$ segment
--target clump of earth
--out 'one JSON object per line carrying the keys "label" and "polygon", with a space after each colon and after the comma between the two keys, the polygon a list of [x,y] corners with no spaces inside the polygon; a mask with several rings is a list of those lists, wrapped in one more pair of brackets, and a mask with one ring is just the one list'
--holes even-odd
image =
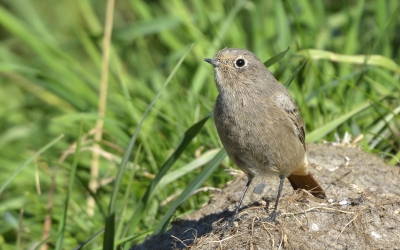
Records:
{"label": "clump of earth", "polygon": [[221,236],[227,219],[232,215],[246,183],[246,178],[244,174],[231,182],[222,190],[214,193],[208,204],[192,214],[173,222],[172,228],[163,234],[152,236],[140,245],[131,248],[135,250],[144,249],[278,249],[400,249],[400,168],[386,165],[378,156],[366,153],[357,148],[328,144],[308,145],[308,158],[312,174],[326,191],[327,200],[315,198],[305,190],[293,190],[288,181],[285,181],[284,191],[279,204],[280,215],[277,217],[278,223],[263,222],[260,218],[266,218],[272,210],[276,197],[279,180],[277,176],[254,179],[245,197],[237,218],[222,240]]}

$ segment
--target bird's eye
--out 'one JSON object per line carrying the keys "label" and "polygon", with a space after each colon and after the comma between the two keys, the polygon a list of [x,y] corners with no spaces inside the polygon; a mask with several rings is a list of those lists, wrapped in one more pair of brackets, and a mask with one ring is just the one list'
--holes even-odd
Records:
{"label": "bird's eye", "polygon": [[235,63],[236,63],[236,66],[240,68],[241,67],[245,66],[246,63],[245,60],[240,58],[241,59],[237,59]]}

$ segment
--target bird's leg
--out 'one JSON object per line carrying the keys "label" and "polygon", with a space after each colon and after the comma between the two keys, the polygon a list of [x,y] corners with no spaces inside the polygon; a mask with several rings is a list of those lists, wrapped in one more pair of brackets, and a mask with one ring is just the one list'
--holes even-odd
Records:
{"label": "bird's leg", "polygon": [[277,216],[279,215],[278,206],[279,201],[283,187],[283,184],[286,177],[285,175],[280,175],[279,178],[280,178],[280,182],[278,192],[274,209],[270,215],[265,219],[264,220],[264,221],[273,222],[277,222],[276,219]]}
{"label": "bird's leg", "polygon": [[253,179],[253,175],[252,177],[249,173],[247,183],[242,194],[242,195],[236,208],[233,216],[229,218],[227,222],[226,223],[224,231],[221,237],[221,240],[225,236],[227,231],[230,227],[235,219],[238,213],[240,207],[242,203],[244,197],[247,191],[247,190],[251,183]]}

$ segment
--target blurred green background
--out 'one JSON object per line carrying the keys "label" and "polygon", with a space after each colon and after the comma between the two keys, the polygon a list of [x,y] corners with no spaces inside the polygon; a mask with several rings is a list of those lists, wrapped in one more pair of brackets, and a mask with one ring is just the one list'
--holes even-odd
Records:
{"label": "blurred green background", "polygon": [[[263,62],[291,46],[286,56],[269,68],[283,84],[307,58],[307,63],[291,84],[289,90],[296,100],[306,125],[309,142],[334,141],[335,132],[342,138],[346,131],[354,136],[364,135],[359,145],[365,150],[378,154],[391,165],[398,165],[400,141],[399,123],[400,101],[400,18],[400,2],[396,0],[379,1],[247,0],[232,1],[190,0],[153,1],[135,0],[116,1],[112,26],[110,53],[109,75],[105,106],[104,126],[100,125],[102,136],[96,147],[96,123],[103,118],[98,114],[100,85],[102,74],[102,57],[107,1],[83,0],[56,1],[2,0],[0,6],[0,249],[71,249],[94,236],[82,249],[101,249],[104,243],[101,229],[105,227],[111,194],[115,192],[115,241],[124,249],[143,240],[146,234],[152,233],[169,207],[221,147],[211,118],[188,145],[145,202],[141,216],[136,213],[138,203],[162,166],[178,146],[186,130],[212,111],[217,92],[213,79],[213,68],[202,61],[225,47],[237,47],[252,50]],[[182,203],[175,213],[175,218],[194,211],[209,200],[209,189],[201,189]],[[227,158],[200,187],[222,188],[232,178],[226,172],[232,165]],[[123,155],[147,108],[170,75],[172,77],[145,118],[130,156],[126,153],[127,164],[120,165]],[[99,168],[92,192],[88,188],[91,177],[91,169],[98,154]],[[122,176],[115,186],[115,177],[122,165]],[[95,197],[93,210],[88,205],[88,197]]]}

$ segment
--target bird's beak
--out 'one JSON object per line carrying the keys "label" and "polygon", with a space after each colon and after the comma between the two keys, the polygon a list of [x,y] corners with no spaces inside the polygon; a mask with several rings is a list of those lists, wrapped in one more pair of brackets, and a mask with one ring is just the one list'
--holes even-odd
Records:
{"label": "bird's beak", "polygon": [[206,62],[211,64],[215,67],[216,67],[219,65],[219,61],[220,60],[216,59],[212,58],[214,59],[206,58],[203,60],[206,61]]}

